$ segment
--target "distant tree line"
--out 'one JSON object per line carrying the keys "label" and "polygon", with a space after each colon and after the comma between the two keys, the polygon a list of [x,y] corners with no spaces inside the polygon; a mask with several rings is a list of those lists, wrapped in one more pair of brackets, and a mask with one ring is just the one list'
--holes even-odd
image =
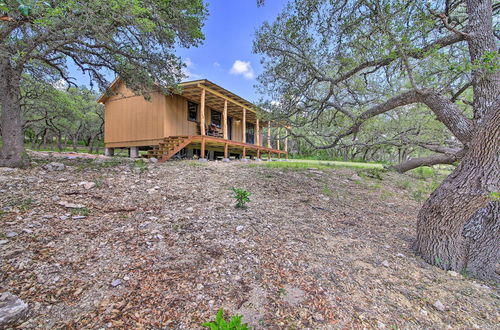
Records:
{"label": "distant tree line", "polygon": [[88,152],[98,152],[102,144],[104,124],[104,112],[103,105],[96,103],[97,95],[86,87],[69,87],[61,82],[54,84],[38,81],[28,75],[24,75],[21,81],[21,107],[25,121],[23,128],[25,142],[33,149],[45,149],[55,147],[59,152],[71,147],[73,151],[78,151],[79,144],[85,146]]}

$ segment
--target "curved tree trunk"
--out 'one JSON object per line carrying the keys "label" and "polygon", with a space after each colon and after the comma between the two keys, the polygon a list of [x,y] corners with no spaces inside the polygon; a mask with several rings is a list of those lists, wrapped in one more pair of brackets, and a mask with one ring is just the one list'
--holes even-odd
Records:
{"label": "curved tree trunk", "polygon": [[500,113],[497,103],[483,119],[471,141],[469,149],[459,165],[455,170],[430,197],[424,204],[418,215],[416,247],[419,254],[428,262],[448,270],[465,271],[479,278],[500,280],[500,202],[492,200],[491,193],[500,191]]}
{"label": "curved tree trunk", "polygon": [[8,60],[0,60],[0,90],[1,114],[0,121],[3,145],[0,150],[0,166],[13,167],[23,167],[27,165],[28,161],[25,155],[24,144],[24,139],[23,128],[24,122],[22,118],[20,105],[19,101],[20,97],[20,72],[17,72],[11,68]]}

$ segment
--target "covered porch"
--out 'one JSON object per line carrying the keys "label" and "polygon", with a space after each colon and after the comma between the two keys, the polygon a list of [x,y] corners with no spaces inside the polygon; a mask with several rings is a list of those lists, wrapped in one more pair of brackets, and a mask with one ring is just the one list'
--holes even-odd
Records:
{"label": "covered porch", "polygon": [[[288,156],[288,140],[286,128],[277,127],[270,121],[261,122],[259,111],[255,105],[217,85],[207,80],[198,80],[179,84],[182,89],[181,95],[192,102],[199,104],[199,135],[187,137],[191,141],[189,147],[195,147],[201,151],[200,157],[205,159],[207,150],[220,151],[224,153],[224,158],[228,158],[230,154],[238,154],[244,158],[248,156],[259,158],[265,153],[269,159],[273,153],[279,158]],[[211,120],[206,118],[206,107],[221,112],[220,132],[213,128]],[[277,130],[276,134],[275,145],[272,145],[271,134],[272,129]],[[284,128],[285,137],[281,140],[279,133]],[[229,118],[233,123],[230,133]]]}

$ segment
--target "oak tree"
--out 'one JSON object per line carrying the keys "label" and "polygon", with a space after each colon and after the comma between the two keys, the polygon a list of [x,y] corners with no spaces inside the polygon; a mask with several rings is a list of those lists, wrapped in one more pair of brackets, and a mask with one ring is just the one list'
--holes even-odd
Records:
{"label": "oak tree", "polygon": [[[254,49],[261,54],[265,72],[259,77],[261,91],[274,101],[268,105],[276,117],[291,127],[291,134],[300,137],[320,149],[331,148],[357,135],[373,117],[385,117],[397,109],[408,109],[416,104],[425,106],[454,136],[453,147],[437,140],[436,153],[428,157],[412,159],[399,165],[398,170],[405,171],[422,165],[459,163],[455,170],[431,195],[418,214],[416,249],[425,260],[444,269],[468,272],[482,278],[500,279],[500,201],[495,197],[500,189],[500,82],[498,43],[498,15],[500,5],[489,0],[443,0],[430,2],[393,0],[344,0],[338,1],[316,0],[295,0],[290,3],[274,22],[264,24],[257,33]],[[315,122],[326,114],[331,119],[330,124],[304,134],[296,129]],[[317,146],[318,136],[323,144]]]}
{"label": "oak tree", "polygon": [[0,106],[1,110],[0,127],[3,145],[0,150],[0,166],[22,166],[26,164],[23,154],[24,150],[23,120],[20,104],[21,77],[26,73],[35,79],[52,82],[63,78],[70,85],[76,86],[67,65],[72,64],[96,82],[103,91],[110,82],[107,77],[113,74],[119,75],[131,89],[138,93],[148,93],[154,83],[166,92],[182,78],[181,62],[175,52],[175,46],[189,47],[198,45],[204,38],[201,29],[207,13],[203,0],[77,0],[67,1],[1,0],[0,5]]}

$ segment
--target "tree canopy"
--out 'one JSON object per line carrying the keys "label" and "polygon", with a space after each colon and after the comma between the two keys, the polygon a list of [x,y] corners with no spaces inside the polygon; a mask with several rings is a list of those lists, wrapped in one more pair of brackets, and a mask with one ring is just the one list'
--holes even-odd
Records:
{"label": "tree canopy", "polygon": [[0,5],[0,97],[2,113],[1,126],[3,144],[0,154],[0,164],[18,166],[24,163],[21,158],[23,140],[22,131],[23,121],[19,104],[21,75],[27,74],[36,79],[53,82],[63,78],[70,86],[75,84],[67,65],[72,63],[99,85],[102,91],[106,88],[112,75],[119,75],[131,89],[138,93],[148,93],[154,85],[167,93],[182,78],[181,61],[175,54],[175,47],[189,47],[198,45],[205,39],[201,29],[208,12],[202,0],[151,0],[69,1],[1,0]]}
{"label": "tree canopy", "polygon": [[[382,116],[389,121],[392,109],[404,107],[416,109],[415,104],[420,103],[430,110],[429,117],[434,117],[450,130],[449,138],[439,134],[431,139],[423,134],[406,134],[404,124],[395,134],[408,136],[406,144],[418,146],[433,146],[434,151],[447,150],[446,162],[453,162],[461,157],[460,150],[470,137],[471,118],[480,118],[483,114],[482,110],[472,108],[472,73],[477,70],[498,71],[498,55],[495,46],[475,58],[470,57],[466,39],[469,20],[464,1],[437,1],[432,3],[413,1],[337,1],[306,0],[290,2],[274,22],[264,24],[258,32],[254,45],[255,52],[261,53],[265,71],[259,78],[261,92],[267,95],[268,107],[279,120],[287,121],[289,126],[299,128],[308,127],[308,134],[302,134],[300,129],[291,130],[292,134],[303,138],[316,148],[327,149],[335,146],[355,143],[361,127],[369,126],[373,117]],[[407,111],[409,120],[419,120],[412,117],[413,111]]]}

